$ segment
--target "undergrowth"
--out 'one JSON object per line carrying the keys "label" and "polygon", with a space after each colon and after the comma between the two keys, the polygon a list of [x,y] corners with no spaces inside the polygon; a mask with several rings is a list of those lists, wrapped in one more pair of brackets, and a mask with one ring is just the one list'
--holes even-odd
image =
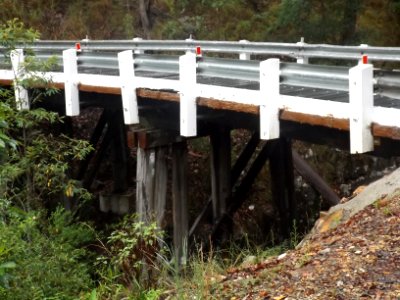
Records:
{"label": "undergrowth", "polygon": [[4,269],[0,273],[0,298],[5,300],[26,299],[76,299],[84,296],[95,286],[90,274],[90,266],[87,259],[89,253],[86,247],[94,238],[94,233],[91,227],[83,223],[76,222],[70,213],[58,208],[48,219],[43,211],[36,211],[26,212],[14,207],[9,207],[8,214],[0,224],[0,262]]}
{"label": "undergrowth", "polygon": [[97,257],[96,270],[98,278],[95,291],[96,299],[139,299],[144,300],[167,299],[220,299],[219,282],[225,278],[228,269],[245,267],[262,262],[268,257],[282,253],[286,249],[281,246],[270,248],[252,246],[249,241],[246,247],[240,247],[232,243],[228,249],[213,249],[205,250],[200,244],[195,248],[185,265],[177,267],[173,259],[174,255],[162,240],[164,234],[153,224],[146,225],[138,220],[136,215],[126,216],[126,217],[114,227],[111,233],[104,242],[100,243],[103,254]]}

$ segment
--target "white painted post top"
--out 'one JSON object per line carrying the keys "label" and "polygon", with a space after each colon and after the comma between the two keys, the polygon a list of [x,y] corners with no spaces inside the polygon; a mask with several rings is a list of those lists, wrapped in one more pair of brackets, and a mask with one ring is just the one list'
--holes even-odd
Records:
{"label": "white painted post top", "polygon": [[63,61],[65,81],[65,92],[66,116],[75,116],[79,115],[80,111],[79,95],[78,84],[78,76],[77,53],[77,49],[68,49],[63,51]]}
{"label": "white painted post top", "polygon": [[22,85],[22,81],[25,76],[24,60],[25,60],[23,49],[16,49],[11,52],[11,59],[12,67],[14,74],[14,88],[16,105],[18,110],[29,110],[30,106],[28,92]]}
{"label": "white painted post top", "polygon": [[121,93],[123,106],[123,110],[124,120],[125,124],[139,124],[139,119],[138,106],[137,101],[135,76],[133,54],[133,50],[127,50],[119,53],[118,52],[119,71],[120,75],[121,89]]}
{"label": "white painted post top", "polygon": [[196,53],[188,52],[184,55],[180,56],[179,61],[180,94],[180,132],[182,136],[188,137],[197,135],[197,110],[196,99],[197,95],[196,82],[196,64],[197,66],[196,57]]}
{"label": "white painted post top", "polygon": [[373,96],[373,66],[370,64],[362,64],[354,67],[349,70],[349,76],[350,120],[350,152],[354,154],[357,153],[363,153],[371,151],[374,149],[373,135],[371,130],[373,110],[374,109]]}
{"label": "white painted post top", "polygon": [[279,138],[280,134],[279,114],[280,102],[280,60],[275,58],[260,62],[260,138],[266,140]]}

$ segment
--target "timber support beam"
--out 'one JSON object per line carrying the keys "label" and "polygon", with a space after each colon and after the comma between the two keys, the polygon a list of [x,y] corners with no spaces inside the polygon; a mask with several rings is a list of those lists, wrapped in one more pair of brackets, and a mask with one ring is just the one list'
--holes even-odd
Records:
{"label": "timber support beam", "polygon": [[211,146],[211,184],[212,190],[211,192],[213,212],[213,218],[214,222],[221,218],[221,217],[226,211],[227,201],[230,197],[231,191],[231,181],[230,177],[231,171],[231,144],[230,129],[221,128],[210,136]]}
{"label": "timber support beam", "polygon": [[281,230],[283,237],[289,237],[295,221],[298,217],[297,210],[297,203],[295,202],[294,191],[294,182],[293,163],[291,145],[291,141],[285,138],[281,138],[270,141],[271,145],[271,151],[269,159],[270,164],[271,184],[271,188],[273,200],[278,210],[280,216]]}
{"label": "timber support beam", "polygon": [[174,234],[173,232],[174,250],[175,258],[178,266],[185,265],[187,261],[188,247],[188,236],[189,232],[188,225],[188,196],[187,173],[187,142],[182,142],[172,145],[172,188],[173,210],[173,218]]}

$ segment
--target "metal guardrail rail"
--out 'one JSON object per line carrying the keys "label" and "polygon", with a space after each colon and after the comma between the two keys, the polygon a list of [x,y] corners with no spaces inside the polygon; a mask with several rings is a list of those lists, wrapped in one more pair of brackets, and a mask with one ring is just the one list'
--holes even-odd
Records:
{"label": "metal guardrail rail", "polygon": [[363,55],[368,55],[370,61],[391,61],[400,62],[400,47],[378,47],[365,45],[355,46],[343,46],[323,44],[309,44],[301,42],[297,43],[279,43],[257,42],[239,41],[241,42],[227,41],[212,41],[182,40],[104,40],[48,41],[38,41],[28,47],[38,50],[46,50],[59,51],[74,47],[75,43],[79,42],[83,50],[102,51],[121,51],[129,49],[140,51],[145,51],[149,50],[154,51],[181,52],[194,50],[198,45],[203,52],[218,53],[227,53],[236,54],[245,53],[259,55],[274,55],[285,56],[295,58],[319,58],[349,60],[358,60]]}
{"label": "metal guardrail rail", "polygon": [[[171,40],[104,40],[60,41],[38,41],[30,45],[24,45],[24,47],[33,50],[37,58],[43,60],[55,56],[58,68],[62,68],[62,50],[75,47],[76,43],[80,43],[81,51],[78,58],[79,67],[90,72],[97,70],[101,73],[109,71],[118,72],[118,61],[116,53],[129,49],[141,54],[135,54],[135,67],[137,71],[173,74],[178,74],[179,70],[178,56],[163,54],[145,54],[144,50],[155,53],[195,51],[196,47],[201,47],[201,51],[206,53],[271,55],[283,57],[298,58],[318,58],[348,60],[359,60],[363,55],[367,55],[369,61],[381,61],[400,62],[400,47],[373,47],[365,45],[355,46],[342,46],[319,44],[293,43],[271,43],[242,41],[238,42],[221,41]],[[309,64],[281,63],[281,82],[289,85],[348,91],[348,68],[344,67]],[[255,82],[259,82],[259,62],[254,60],[243,60],[222,58],[202,57],[198,63],[198,75],[209,77],[222,78]],[[389,71],[375,70],[375,90],[379,93],[400,99],[400,71]],[[4,67],[8,65],[0,54],[0,65]]]}

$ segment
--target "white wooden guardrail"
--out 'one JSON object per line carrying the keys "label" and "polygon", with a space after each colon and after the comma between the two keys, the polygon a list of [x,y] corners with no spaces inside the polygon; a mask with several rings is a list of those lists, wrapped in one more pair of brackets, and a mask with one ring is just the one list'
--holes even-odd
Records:
{"label": "white wooden guardrail", "polygon": [[[226,101],[260,106],[260,138],[265,140],[278,138],[280,133],[279,124],[279,110],[286,110],[311,115],[341,119],[348,119],[350,123],[350,137],[351,153],[363,153],[373,150],[373,139],[371,131],[372,122],[385,126],[400,127],[400,110],[395,108],[373,107],[373,66],[369,64],[360,64],[350,69],[348,75],[350,103],[339,102],[285,95],[280,94],[280,60],[274,58],[259,62],[259,73],[260,90],[254,90],[197,83],[196,79],[198,66],[196,53],[189,52],[181,56],[179,60],[179,80],[136,76],[135,71],[135,63],[132,49],[118,53],[119,71],[119,76],[78,73],[78,58],[76,49],[63,50],[63,72],[49,72],[44,75],[53,82],[64,84],[66,112],[67,116],[75,116],[79,114],[79,84],[97,87],[121,88],[125,124],[134,124],[139,122],[136,88],[146,88],[160,90],[172,90],[180,93],[180,130],[182,136],[195,136],[197,132],[197,121],[196,98],[200,97],[212,99],[214,101]],[[0,70],[0,79],[18,80],[25,75],[21,67],[23,60],[22,50],[16,50],[17,56],[13,56],[13,70]],[[24,109],[29,108],[27,94],[17,83],[15,87],[19,108]]]}

